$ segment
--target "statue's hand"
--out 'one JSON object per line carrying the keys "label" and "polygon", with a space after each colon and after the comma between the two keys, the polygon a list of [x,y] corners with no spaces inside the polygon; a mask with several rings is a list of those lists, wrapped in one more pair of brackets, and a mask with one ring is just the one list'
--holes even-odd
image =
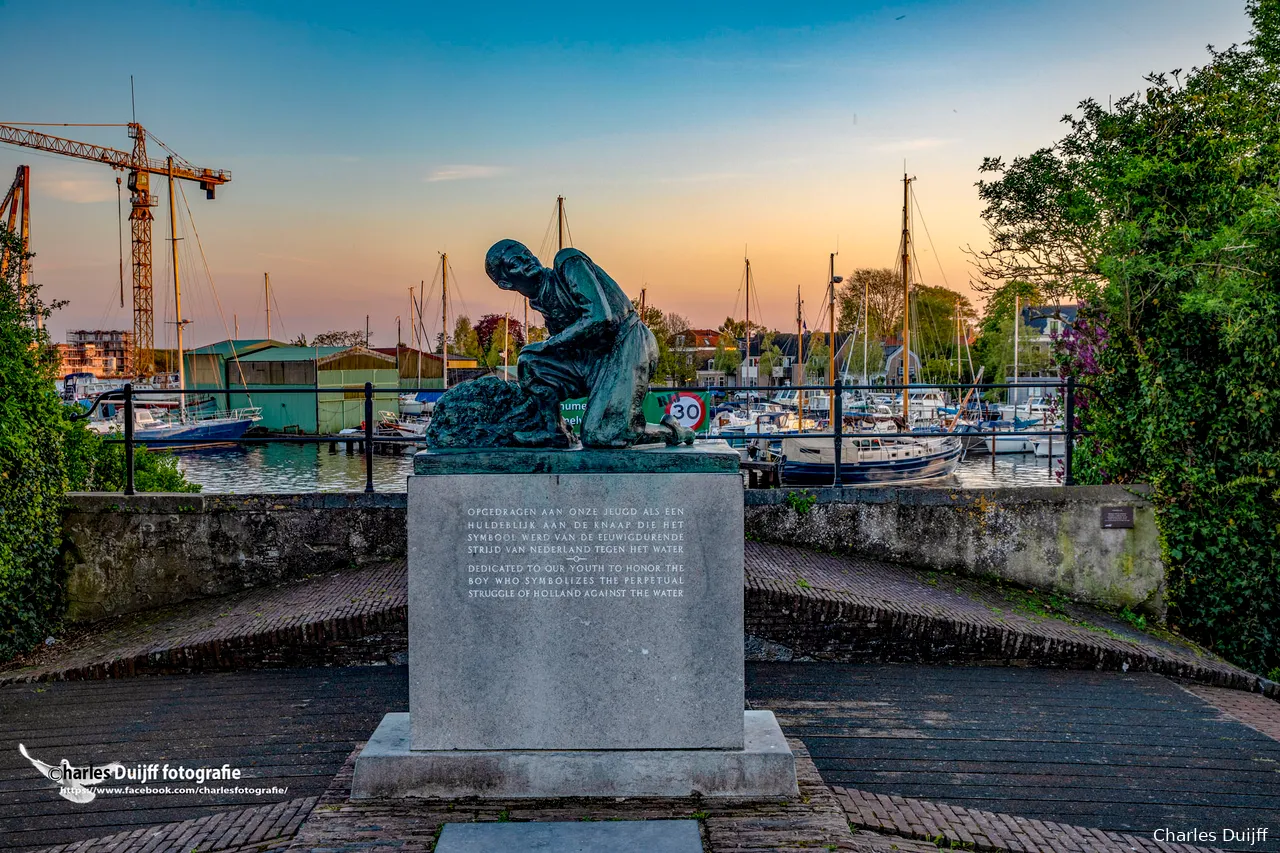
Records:
{"label": "statue's hand", "polygon": [[671,414],[667,414],[662,417],[660,424],[667,429],[667,433],[664,437],[665,442],[669,445],[687,444],[692,445],[696,437],[694,432],[683,426]]}
{"label": "statue's hand", "polygon": [[541,352],[545,349],[546,341],[529,342],[522,348],[520,352],[534,354]]}

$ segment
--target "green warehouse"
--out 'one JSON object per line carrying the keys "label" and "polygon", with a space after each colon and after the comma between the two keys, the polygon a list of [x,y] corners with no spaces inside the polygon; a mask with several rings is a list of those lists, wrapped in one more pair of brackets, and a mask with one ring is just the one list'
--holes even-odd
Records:
{"label": "green warehouse", "polygon": [[[244,394],[230,394],[230,408],[257,406],[263,411],[260,426],[277,433],[334,434],[345,428],[358,428],[364,419],[364,386],[367,381],[380,390],[375,392],[374,411],[398,412],[398,374],[396,358],[361,347],[315,347],[277,346],[225,359],[225,388],[246,390]],[[270,393],[271,388],[306,387],[319,389],[319,393]]]}

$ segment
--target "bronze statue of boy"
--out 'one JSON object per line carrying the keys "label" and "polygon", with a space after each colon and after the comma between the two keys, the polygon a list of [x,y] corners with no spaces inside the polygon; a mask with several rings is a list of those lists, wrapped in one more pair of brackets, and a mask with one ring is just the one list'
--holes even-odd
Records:
{"label": "bronze statue of boy", "polygon": [[693,433],[667,414],[660,427],[646,423],[642,406],[659,359],[656,340],[618,284],[579,249],[563,249],[556,255],[553,268],[545,268],[525,245],[513,240],[501,240],[486,255],[486,273],[502,289],[518,292],[529,299],[530,305],[544,317],[549,335],[546,340],[527,344],[519,354],[517,378],[538,411],[537,427],[515,433],[516,442],[527,447],[565,446],[565,430],[559,407],[565,399],[588,397],[580,433],[584,446],[602,448],[618,448],[651,442],[693,443]]}

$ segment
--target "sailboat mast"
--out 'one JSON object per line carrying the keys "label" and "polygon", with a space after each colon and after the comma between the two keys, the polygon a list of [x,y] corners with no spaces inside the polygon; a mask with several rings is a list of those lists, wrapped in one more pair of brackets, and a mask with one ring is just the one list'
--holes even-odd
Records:
{"label": "sailboat mast", "polygon": [[1020,318],[1020,295],[1016,290],[1015,283],[1015,305],[1013,333],[1014,364],[1013,379],[1014,387],[1009,390],[1012,399],[1014,420],[1016,421],[1018,404],[1018,391],[1017,387],[1019,374],[1019,340],[1018,329]]}
{"label": "sailboat mast", "polygon": [[421,387],[421,367],[422,355],[426,344],[423,340],[425,336],[425,330],[422,318],[423,298],[422,294],[423,286],[422,280],[420,280],[419,296],[416,303],[417,311],[415,320],[418,345],[415,351],[415,358],[417,365],[417,387]]}
{"label": "sailboat mast", "polygon": [[557,196],[557,203],[558,244],[558,251],[565,249],[565,230],[564,207],[564,196]]}
{"label": "sailboat mast", "polygon": [[904,197],[902,243],[903,253],[901,261],[904,296],[903,323],[902,376],[902,399],[904,420],[909,428],[909,361],[910,357],[909,294],[910,271],[909,242],[910,238],[909,225],[909,193],[910,179],[904,172]]}
{"label": "sailboat mast", "polygon": [[[835,253],[831,253],[829,261],[829,303],[828,307],[829,319],[829,381],[834,385],[836,381],[835,366],[835,329],[836,325],[835,316],[835,286],[834,261]],[[828,412],[834,415],[834,395]]]}
{"label": "sailboat mast", "polygon": [[442,258],[442,327],[443,331],[442,340],[442,387],[448,389],[448,344],[447,271],[447,253],[443,253]]}
{"label": "sailboat mast", "polygon": [[745,266],[746,305],[745,318],[745,346],[746,350],[745,355],[744,362],[746,369],[743,377],[750,378],[750,360],[751,336],[750,313],[751,279],[750,265],[749,258],[744,258]]}
{"label": "sailboat mast", "polygon": [[869,276],[864,276],[864,308],[862,325],[863,327],[864,345],[863,396],[865,400],[869,395],[869,391],[865,386],[869,386],[868,377],[869,339]]}
{"label": "sailboat mast", "polygon": [[269,277],[269,271],[264,274],[264,298],[266,305],[266,337],[269,341],[271,337],[270,286]]}
{"label": "sailboat mast", "polygon": [[[174,193],[173,159],[171,155],[168,159],[168,182],[171,230],[171,237],[173,276],[175,302],[176,340],[179,381],[179,388],[185,390],[185,370],[183,352],[183,321],[182,316],[176,224],[176,209]],[[185,393],[180,392],[180,411],[185,416],[186,408]]]}
{"label": "sailboat mast", "polygon": [[[799,380],[798,385],[803,386],[805,377],[803,351],[803,322],[802,303],[799,284],[797,287],[797,362],[800,368]],[[804,390],[797,390],[797,416],[800,429],[803,430]]]}
{"label": "sailboat mast", "polygon": [[411,331],[409,344],[412,348],[417,346],[417,328],[415,320],[415,309],[413,291],[412,287],[407,288],[409,297],[409,312],[408,317],[410,321]]}

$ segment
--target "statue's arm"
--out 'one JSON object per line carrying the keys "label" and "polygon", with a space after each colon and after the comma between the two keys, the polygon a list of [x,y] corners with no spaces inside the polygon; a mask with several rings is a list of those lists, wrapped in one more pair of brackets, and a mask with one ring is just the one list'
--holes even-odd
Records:
{"label": "statue's arm", "polygon": [[547,348],[572,345],[591,340],[621,319],[611,307],[605,292],[606,284],[598,280],[590,264],[583,257],[573,257],[566,260],[559,271],[572,290],[579,306],[583,309],[581,316],[560,332],[547,339],[546,344]]}

